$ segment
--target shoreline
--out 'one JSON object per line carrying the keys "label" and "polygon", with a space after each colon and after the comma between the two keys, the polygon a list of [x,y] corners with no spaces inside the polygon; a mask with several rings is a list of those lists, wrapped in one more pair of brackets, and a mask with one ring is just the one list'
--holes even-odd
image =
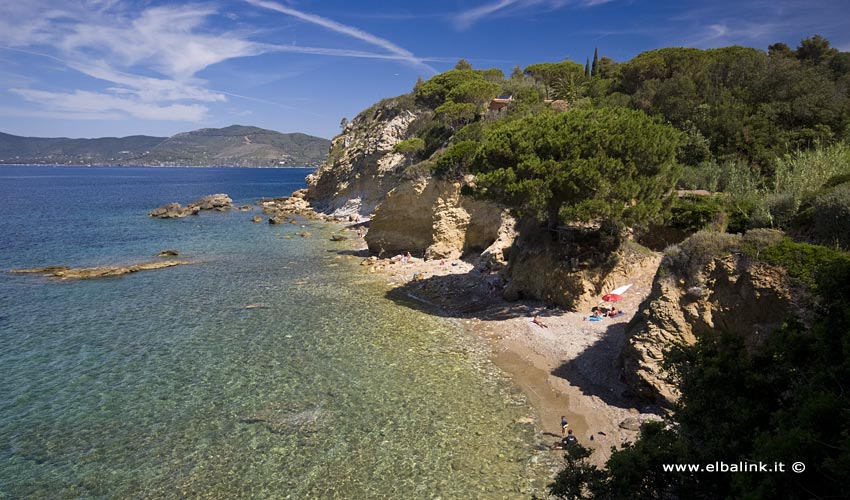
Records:
{"label": "shoreline", "polygon": [[[661,410],[631,397],[629,389],[620,379],[617,360],[625,342],[625,328],[649,293],[660,256],[632,277],[634,286],[618,305],[627,314],[597,322],[583,321],[582,314],[546,307],[541,303],[530,301],[509,302],[491,294],[486,275],[479,273],[470,262],[461,260],[445,261],[426,261],[417,257],[406,261],[368,257],[365,239],[351,236],[349,244],[357,254],[365,273],[371,274],[390,285],[390,293],[421,304],[432,312],[454,320],[464,331],[486,342],[491,360],[525,396],[535,416],[535,430],[543,442],[551,445],[561,438],[560,416],[565,415],[580,443],[594,451],[590,462],[601,467],[611,454],[611,449],[636,440],[641,421],[660,418]],[[552,452],[552,459],[561,462],[561,452]],[[531,321],[539,317],[545,328]]]}

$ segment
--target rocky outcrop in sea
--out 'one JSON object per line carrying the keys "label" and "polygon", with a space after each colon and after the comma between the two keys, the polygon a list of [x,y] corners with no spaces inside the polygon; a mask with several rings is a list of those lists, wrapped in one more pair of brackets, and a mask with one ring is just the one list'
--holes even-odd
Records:
{"label": "rocky outcrop in sea", "polygon": [[185,208],[176,202],[161,206],[149,212],[148,216],[159,218],[180,218],[192,215],[198,215],[201,210],[212,210],[223,211],[232,208],[232,200],[228,195],[219,193],[205,196],[189,204]]}

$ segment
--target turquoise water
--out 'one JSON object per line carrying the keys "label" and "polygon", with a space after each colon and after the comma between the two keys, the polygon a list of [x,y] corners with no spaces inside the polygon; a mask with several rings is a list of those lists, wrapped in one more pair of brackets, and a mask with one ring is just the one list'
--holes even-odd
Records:
{"label": "turquoise water", "polygon": [[533,429],[515,422],[530,412],[519,394],[495,371],[480,348],[448,321],[387,301],[385,285],[372,278],[329,237],[334,228],[302,220],[314,238],[285,237],[303,228],[250,223],[251,212],[213,212],[178,220],[156,220],[145,215],[150,208],[172,201],[188,202],[207,193],[226,192],[238,203],[249,203],[262,196],[282,196],[302,186],[306,170],[1,167],[0,172],[0,266],[2,270],[58,264],[77,266],[139,262],[166,248],[174,248],[195,264],[99,280],[57,282],[40,276],[0,273],[0,498],[528,498],[529,484],[537,475]]}

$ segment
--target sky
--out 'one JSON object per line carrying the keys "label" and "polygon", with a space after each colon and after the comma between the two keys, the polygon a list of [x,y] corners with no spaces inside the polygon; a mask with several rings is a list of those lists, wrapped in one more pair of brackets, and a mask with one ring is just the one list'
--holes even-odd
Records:
{"label": "sky", "polygon": [[718,0],[709,2],[621,0],[436,0],[410,1],[341,0],[137,1],[105,0],[0,0],[0,132],[35,137],[93,137],[139,135],[169,136],[179,132],[234,124],[251,125],[284,132],[301,132],[328,138],[337,135],[342,117],[350,118],[380,99],[409,92],[420,75],[424,79],[451,68],[462,57],[478,68],[498,67],[509,75],[513,67],[568,58],[583,64],[598,47],[599,54],[623,63],[643,51],[670,46],[706,48],[739,45],[766,49],[769,44],[782,41],[794,49],[802,39],[819,33],[841,50],[850,51],[850,0]]}

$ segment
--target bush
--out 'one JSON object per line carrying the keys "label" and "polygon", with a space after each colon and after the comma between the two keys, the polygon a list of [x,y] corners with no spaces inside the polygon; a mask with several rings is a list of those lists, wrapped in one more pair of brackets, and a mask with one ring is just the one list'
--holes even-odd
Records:
{"label": "bush", "polygon": [[675,201],[671,209],[671,216],[670,225],[675,228],[693,232],[703,229],[708,225],[714,223],[716,230],[724,230],[725,210],[719,201],[715,197],[697,196],[685,198],[680,198]]}
{"label": "bush", "polygon": [[434,172],[438,175],[445,178],[458,178],[469,172],[469,168],[479,147],[478,142],[466,140],[454,144],[442,153],[436,161]]}
{"label": "bush", "polygon": [[696,166],[685,166],[679,180],[678,185],[681,189],[696,190],[706,190],[710,192],[717,192],[720,179],[722,172],[722,168],[716,162],[710,161],[708,162],[703,162]]}
{"label": "bush", "polygon": [[665,250],[665,255],[661,264],[674,275],[685,279],[695,285],[700,285],[694,280],[712,259],[726,255],[739,248],[742,236],[725,233],[710,231],[699,231],[687,239],[679,246],[672,246]]}
{"label": "bush", "polygon": [[425,141],[418,137],[412,137],[414,138],[407,139],[400,142],[393,148],[394,152],[402,154],[412,154],[419,153],[425,149]]}
{"label": "bush", "polygon": [[741,251],[748,257],[756,259],[760,258],[760,253],[766,248],[777,244],[785,237],[782,231],[771,229],[753,229],[744,233],[740,246]]}
{"label": "bush", "polygon": [[830,189],[816,198],[813,204],[814,228],[817,239],[825,244],[836,245],[845,249],[850,249],[850,183],[845,183]]}

